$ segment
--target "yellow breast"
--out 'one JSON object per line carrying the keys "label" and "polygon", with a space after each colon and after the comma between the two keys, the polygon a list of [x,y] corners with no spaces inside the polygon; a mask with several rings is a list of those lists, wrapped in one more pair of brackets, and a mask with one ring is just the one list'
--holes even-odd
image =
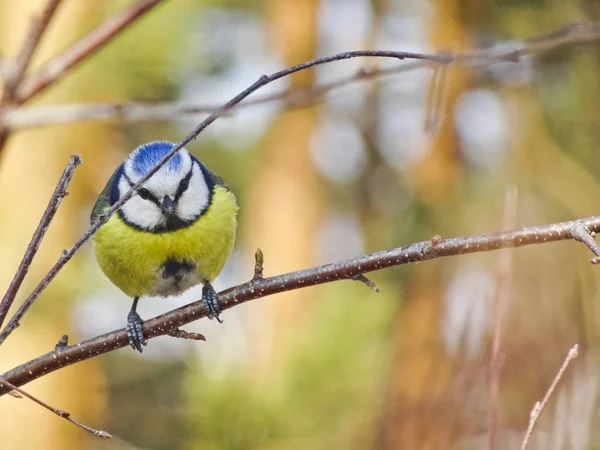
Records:
{"label": "yellow breast", "polygon": [[[112,215],[108,222],[99,229],[94,238],[94,246],[98,262],[105,275],[118,287],[129,296],[165,295],[161,288],[161,267],[168,261],[189,262],[194,264],[196,277],[189,278],[195,283],[203,281],[213,281],[221,271],[232,250],[235,238],[237,206],[234,195],[228,190],[220,186],[215,186],[211,204],[207,211],[191,226],[171,232],[157,233],[145,232],[134,228],[124,222],[118,214]],[[190,284],[182,286],[181,292],[188,288]]]}

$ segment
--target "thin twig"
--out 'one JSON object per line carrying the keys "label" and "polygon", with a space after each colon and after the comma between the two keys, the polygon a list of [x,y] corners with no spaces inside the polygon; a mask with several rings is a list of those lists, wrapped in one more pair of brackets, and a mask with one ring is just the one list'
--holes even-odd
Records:
{"label": "thin twig", "polygon": [[80,156],[76,154],[71,156],[69,162],[65,168],[49,202],[37,228],[34,233],[16,273],[9,286],[0,304],[0,327],[1,327],[28,271],[32,261],[57,210],[62,200],[67,194],[66,190],[78,165],[80,165],[82,161]]}
{"label": "thin twig", "polygon": [[5,79],[5,84],[3,94],[2,103],[5,104],[12,102],[14,94],[30,64],[41,39],[48,26],[49,23],[61,2],[61,0],[47,0],[39,16],[32,18],[31,24],[18,55],[13,62],[9,64],[4,75]]}
{"label": "thin twig", "polygon": [[576,343],[569,351],[562,365],[546,393],[541,402],[537,401],[530,414],[529,424],[521,445],[521,450],[525,450],[530,440],[534,428],[541,413],[555,390],[558,383],[562,377],[570,362],[578,356],[578,346]]}
{"label": "thin twig", "polygon": [[[496,283],[493,304],[494,323],[490,367],[490,431],[489,435],[490,441],[490,450],[498,450],[500,446],[499,442],[500,390],[500,382],[502,367],[504,359],[500,351],[502,322],[504,312],[510,298],[510,287],[512,260],[512,250],[503,248],[498,258],[496,273]],[[513,229],[516,223],[517,193],[516,187],[508,190],[506,194],[503,218],[503,230]]]}
{"label": "thin twig", "polygon": [[[498,62],[517,61],[523,56],[549,51],[565,45],[589,42],[600,38],[600,23],[570,24],[564,28],[527,39],[516,50],[512,42],[510,46],[499,44],[489,48],[473,50],[458,54],[436,55],[430,56],[446,56],[440,60],[424,61],[392,68],[360,70],[350,76],[337,81],[316,86],[310,86],[288,90],[241,103],[237,108],[283,100],[287,108],[313,104],[330,91],[356,81],[404,72],[438,63],[446,64],[456,62],[469,66],[477,67]],[[79,104],[44,106],[25,108],[8,108],[2,113],[2,126],[13,129],[35,127],[81,121],[104,120],[140,121],[171,120],[175,117],[194,116],[201,114],[209,114],[219,109],[219,105],[193,105],[178,103],[104,103],[100,104]],[[443,103],[445,70],[441,68],[432,84],[433,104],[432,114],[436,112],[435,104]],[[434,115],[429,122],[433,126],[440,118]],[[67,68],[60,73],[67,73]],[[26,82],[33,84],[35,80]]]}
{"label": "thin twig", "polygon": [[[194,118],[202,114],[209,114],[220,108],[219,104],[210,104],[196,105],[177,102],[150,103],[146,102],[109,103],[47,105],[26,107],[6,107],[1,113],[0,121],[4,127],[12,129],[22,129],[87,121],[112,121],[135,122],[172,120],[176,118]],[[326,95],[335,90],[361,80],[365,80],[398,74],[421,68],[429,67],[432,63],[424,62],[413,62],[394,67],[375,69],[360,69],[351,75],[328,83],[290,88],[271,94],[247,100],[239,104],[235,109],[276,102],[282,102],[285,109],[315,105]],[[233,114],[231,110],[226,116]]]}
{"label": "thin twig", "polygon": [[55,408],[23,390],[16,386],[5,380],[0,380],[0,387],[4,388],[4,385],[26,397],[48,410],[60,417],[70,422],[95,436],[102,438],[113,438],[110,434],[105,431],[94,429],[72,418],[68,412]]}
{"label": "thin twig", "polygon": [[[488,251],[511,247],[518,247],[572,239],[572,227],[582,223],[591,230],[600,230],[600,216],[573,221],[529,227],[502,232],[464,237],[435,240],[434,247],[431,240],[424,241],[393,249],[373,253],[342,261],[258,280],[252,280],[219,293],[219,304],[222,311],[248,301],[283,292],[331,282],[339,280],[348,280],[358,275],[390,267],[447,257]],[[124,328],[50,352],[12,369],[0,377],[16,385],[20,386],[69,365],[128,346],[127,333]],[[144,335],[147,339],[168,334],[170,330],[180,327],[206,316],[203,303],[199,301],[173,310],[144,322],[143,327]],[[7,391],[0,390],[0,396]]]}
{"label": "thin twig", "polygon": [[15,103],[20,104],[26,102],[65,75],[68,71],[94,54],[146,13],[159,4],[164,0],[138,0],[130,6],[124,9],[110,18],[49,61],[39,70],[25,79],[18,88],[15,95]]}

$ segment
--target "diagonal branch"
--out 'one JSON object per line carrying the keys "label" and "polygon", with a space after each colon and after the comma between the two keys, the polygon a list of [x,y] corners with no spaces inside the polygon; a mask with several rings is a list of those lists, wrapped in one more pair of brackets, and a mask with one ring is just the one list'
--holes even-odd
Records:
{"label": "diagonal branch", "polygon": [[71,156],[69,162],[65,168],[38,226],[34,233],[16,273],[0,303],[0,326],[2,325],[11,306],[29,269],[31,263],[58,208],[64,197],[68,194],[66,190],[78,165],[80,165],[82,161],[80,156],[76,154]]}
{"label": "diagonal branch", "polygon": [[71,69],[91,56],[126,29],[132,23],[163,1],[164,0],[138,0],[131,5],[110,18],[59,54],[46,63],[40,70],[26,78],[17,89],[15,99],[16,104],[22,104],[41,92],[64,75]]}
{"label": "diagonal branch", "polygon": [[[573,239],[573,229],[581,225],[592,231],[600,231],[600,215],[573,221],[521,228],[509,231],[446,239],[437,238],[392,249],[373,253],[342,261],[267,278],[255,278],[243,284],[226,290],[219,294],[219,302],[221,309],[225,310],[248,301],[283,292],[331,282],[339,280],[351,280],[362,274],[395,266],[452,256]],[[4,373],[0,377],[16,386],[21,386],[49,373],[78,362],[128,346],[126,329],[120,329],[70,346],[61,346],[56,349]],[[169,334],[172,330],[207,316],[202,303],[198,301],[171,311],[144,322],[144,336],[149,339],[159,336]],[[0,395],[6,394],[11,388],[0,389]]]}
{"label": "diagonal branch", "polygon": [[575,344],[569,351],[563,362],[563,363],[558,372],[555,376],[550,386],[541,401],[536,402],[530,414],[529,424],[520,448],[522,450],[526,450],[532,435],[533,431],[541,413],[556,389],[558,383],[564,374],[570,363],[574,359],[578,356],[578,344]]}

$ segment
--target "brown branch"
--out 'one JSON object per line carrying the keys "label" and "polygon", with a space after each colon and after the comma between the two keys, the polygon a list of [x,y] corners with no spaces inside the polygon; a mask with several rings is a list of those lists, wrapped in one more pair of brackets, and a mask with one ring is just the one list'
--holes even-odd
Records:
{"label": "brown branch", "polygon": [[15,96],[15,103],[21,104],[27,101],[61,78],[71,69],[87,59],[116,37],[130,25],[164,0],[139,0],[113,16],[46,63],[40,70],[26,78],[17,89]]}
{"label": "brown branch", "polygon": [[571,361],[578,356],[578,346],[576,343],[569,351],[560,369],[554,378],[552,383],[543,398],[541,402],[537,401],[530,414],[529,424],[520,448],[524,450],[527,448],[529,442],[534,428],[541,413],[555,390],[557,385]]}
{"label": "brown branch", "polygon": [[55,408],[16,386],[5,380],[0,380],[0,387],[4,388],[5,384],[7,388],[12,389],[11,393],[15,391],[31,400],[60,417],[96,436],[102,438],[113,438],[110,434],[105,431],[94,429],[72,418],[68,412]]}
{"label": "brown branch", "polygon": [[[572,239],[572,229],[581,224],[594,231],[600,230],[600,215],[573,221],[521,228],[509,231],[455,238],[429,240],[401,247],[360,256],[355,258],[271,277],[251,280],[238,286],[225,290],[219,294],[220,309],[225,310],[248,301],[283,292],[331,282],[339,280],[352,280],[358,275],[390,267],[445,257],[489,251],[503,248],[518,247]],[[16,386],[20,386],[62,368],[117,349],[128,346],[126,329],[120,329],[97,337],[52,351],[12,369],[0,376]],[[167,334],[172,330],[206,316],[202,302],[200,301],[173,310],[144,322],[143,327],[145,337],[149,339]],[[0,389],[0,395],[5,394],[10,388]]]}
{"label": "brown branch", "polygon": [[2,101],[3,104],[12,103],[15,92],[29,66],[41,39],[48,26],[49,23],[61,2],[61,0],[47,0],[39,16],[32,18],[33,19],[20,51],[12,64],[9,64],[4,75],[5,79],[5,83]]}
{"label": "brown branch", "polygon": [[71,156],[69,162],[65,168],[37,228],[34,233],[16,273],[0,303],[0,327],[1,327],[20,287],[28,271],[32,261],[57,210],[64,197],[68,194],[66,190],[78,165],[80,165],[82,161],[80,156],[76,154]]}

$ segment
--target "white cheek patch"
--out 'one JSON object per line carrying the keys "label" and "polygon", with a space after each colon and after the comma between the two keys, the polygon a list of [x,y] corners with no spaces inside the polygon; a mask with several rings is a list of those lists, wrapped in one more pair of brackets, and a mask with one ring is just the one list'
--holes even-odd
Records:
{"label": "white cheek patch", "polygon": [[198,216],[208,207],[210,194],[208,187],[202,172],[198,164],[194,164],[192,170],[192,175],[190,179],[188,189],[183,193],[178,202],[176,212],[179,217],[186,221],[192,220]]}
{"label": "white cheek patch", "polygon": [[[144,229],[150,230],[165,223],[165,219],[160,209],[155,204],[148,200],[143,199],[137,195],[134,195],[131,199],[124,204],[121,209],[124,216],[127,221]],[[131,188],[125,177],[122,177],[118,184],[120,198]]]}

